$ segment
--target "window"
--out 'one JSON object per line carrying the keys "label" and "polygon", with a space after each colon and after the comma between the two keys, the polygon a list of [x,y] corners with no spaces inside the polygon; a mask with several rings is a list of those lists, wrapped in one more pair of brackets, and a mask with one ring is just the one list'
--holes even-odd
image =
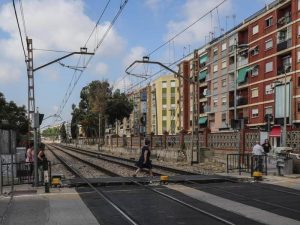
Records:
{"label": "window", "polygon": [[252,31],[253,36],[254,34],[258,33],[259,29],[259,27],[260,26],[257,25],[253,26]]}
{"label": "window", "polygon": [[217,72],[218,70],[218,65],[217,64],[213,66],[213,72]]}
{"label": "window", "polygon": [[300,110],[300,102],[298,102],[297,105],[297,111],[299,114]]}
{"label": "window", "polygon": [[254,88],[252,89],[251,90],[251,96],[252,98],[257,97],[258,97],[258,88]]}
{"label": "window", "polygon": [[171,81],[171,87],[175,87],[176,85],[176,81],[172,80]]}
{"label": "window", "polygon": [[218,82],[214,82],[213,84],[213,88],[215,91],[218,87]]}
{"label": "window", "polygon": [[272,61],[265,64],[265,71],[266,73],[272,71],[273,69],[273,62]]}
{"label": "window", "polygon": [[298,0],[298,11],[300,11],[300,0]]}
{"label": "window", "polygon": [[226,113],[222,113],[222,121],[226,121]]}
{"label": "window", "polygon": [[266,107],[265,110],[265,116],[267,114],[271,114],[272,116],[273,112],[273,109],[271,105],[270,107]]}
{"label": "window", "polygon": [[223,106],[227,104],[227,100],[226,96],[222,96],[222,104]]}
{"label": "window", "polygon": [[252,76],[257,76],[259,71],[259,67],[260,66],[256,65],[252,68],[251,73]]}
{"label": "window", "polygon": [[269,19],[268,17],[265,21],[265,24],[266,28],[271,26],[273,21],[272,22],[273,18],[271,16]]}
{"label": "window", "polygon": [[266,41],[265,44],[265,49],[267,50],[272,48],[273,46],[273,41],[274,40],[270,39]]}
{"label": "window", "polygon": [[273,93],[274,91],[271,85],[272,84],[269,84],[265,86],[265,94],[268,95]]}
{"label": "window", "polygon": [[226,87],[227,81],[226,83],[226,78],[224,79],[222,79],[221,83],[222,87]]}
{"label": "window", "polygon": [[222,69],[225,69],[227,66],[227,62],[226,61],[222,61]]}
{"label": "window", "polygon": [[162,83],[162,88],[167,88],[167,83],[168,82],[164,81]]}
{"label": "window", "polygon": [[258,109],[252,109],[252,118],[258,117]]}
{"label": "window", "polygon": [[298,26],[298,37],[300,37],[300,26]]}
{"label": "window", "polygon": [[213,103],[214,107],[217,107],[218,103],[218,98],[216,96],[213,100]]}
{"label": "window", "polygon": [[300,87],[300,77],[298,77],[298,87]]}
{"label": "window", "polygon": [[214,56],[218,55],[218,48],[214,48],[213,50],[213,54]]}
{"label": "window", "polygon": [[221,50],[224,51],[225,51],[227,47],[226,43],[223,43],[221,47]]}
{"label": "window", "polygon": [[300,62],[300,51],[298,51],[297,54],[297,62]]}

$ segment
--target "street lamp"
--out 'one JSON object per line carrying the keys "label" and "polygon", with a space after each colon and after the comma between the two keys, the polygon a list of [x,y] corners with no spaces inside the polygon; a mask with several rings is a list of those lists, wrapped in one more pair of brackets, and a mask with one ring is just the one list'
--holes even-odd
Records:
{"label": "street lamp", "polygon": [[[165,65],[160,62],[156,61],[150,61],[148,56],[144,56],[143,59],[144,60],[136,60],[126,68],[125,72],[129,75],[133,75],[136,76],[136,75],[129,72],[129,69],[135,65],[135,64],[139,63],[144,64],[142,63],[151,64],[156,64],[173,73],[177,78],[180,77],[187,81],[195,86],[196,82],[192,79],[188,79],[182,75],[181,76],[180,72],[177,72],[169,67]],[[191,146],[190,150],[191,164],[193,163],[193,151],[194,133],[194,122],[195,106],[193,105],[193,108],[192,115],[193,113],[192,120],[193,125],[192,128],[192,138],[190,146]],[[192,96],[194,98],[192,99],[194,105],[195,101],[195,90]],[[198,140],[197,145],[197,150],[198,148],[199,142]]]}

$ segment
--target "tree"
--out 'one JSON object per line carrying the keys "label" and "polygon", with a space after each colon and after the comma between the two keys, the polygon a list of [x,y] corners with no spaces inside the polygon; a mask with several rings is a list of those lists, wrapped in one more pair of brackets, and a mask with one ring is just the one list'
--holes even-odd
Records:
{"label": "tree", "polygon": [[133,103],[129,101],[125,93],[121,93],[119,89],[117,89],[113,94],[112,98],[108,100],[107,107],[105,112],[108,117],[108,123],[111,124],[115,124],[113,123],[117,120],[124,120],[122,119],[126,117],[128,118],[133,109]]}
{"label": "tree", "polygon": [[1,125],[1,122],[0,125],[0,129],[3,128],[7,128],[15,130],[17,134],[17,140],[20,140],[20,136],[23,135],[27,134],[28,131],[29,121],[26,115],[26,110],[25,106],[17,106],[13,101],[7,102],[3,94],[0,91],[0,123],[3,119],[8,121],[8,125]]}
{"label": "tree", "polygon": [[67,138],[66,128],[65,127],[65,123],[63,123],[60,129],[60,135],[62,142],[66,142]]}

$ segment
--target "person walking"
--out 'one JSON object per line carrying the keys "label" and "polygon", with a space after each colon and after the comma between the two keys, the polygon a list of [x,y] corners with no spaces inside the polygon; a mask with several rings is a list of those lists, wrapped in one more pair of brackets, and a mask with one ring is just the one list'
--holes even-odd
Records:
{"label": "person walking", "polygon": [[262,146],[260,145],[259,141],[256,141],[256,143],[253,147],[252,154],[253,154],[254,162],[254,170],[257,171],[262,172],[263,168],[263,160],[264,150]]}
{"label": "person walking", "polygon": [[150,147],[150,140],[146,139],[145,141],[145,145],[142,147],[142,151],[139,159],[137,163],[136,162],[137,169],[133,175],[133,177],[136,177],[140,170],[143,170],[141,169],[145,168],[149,169],[149,174],[152,178],[153,175],[152,170],[152,164],[150,158],[151,154]]}

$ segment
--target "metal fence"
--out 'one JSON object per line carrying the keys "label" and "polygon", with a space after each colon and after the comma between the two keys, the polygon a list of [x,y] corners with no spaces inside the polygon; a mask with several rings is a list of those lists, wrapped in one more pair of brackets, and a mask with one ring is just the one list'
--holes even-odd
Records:
{"label": "metal fence", "polygon": [[[33,163],[21,162],[19,163],[3,163],[2,166],[1,170],[2,172],[1,176],[2,180],[2,185],[5,186],[11,185],[28,184],[32,184],[34,180],[34,169],[33,171],[34,166]],[[38,165],[38,169],[39,181],[43,181],[43,176],[44,176],[42,163]],[[48,161],[48,167],[49,177],[51,177],[51,163],[52,162]]]}
{"label": "metal fence", "polygon": [[243,173],[241,172],[250,173],[252,177],[254,171],[259,171],[263,173],[261,174],[267,175],[268,171],[267,164],[267,155],[255,156],[251,154],[227,154],[227,173],[234,172],[239,172],[239,174]]}

